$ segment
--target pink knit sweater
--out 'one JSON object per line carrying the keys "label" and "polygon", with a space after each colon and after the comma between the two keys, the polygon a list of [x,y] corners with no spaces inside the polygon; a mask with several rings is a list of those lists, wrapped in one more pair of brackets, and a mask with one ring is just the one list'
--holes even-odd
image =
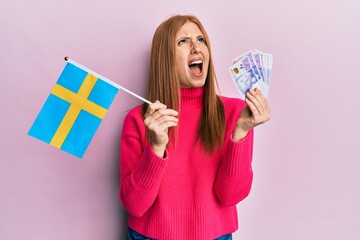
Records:
{"label": "pink knit sweater", "polygon": [[167,149],[165,158],[158,157],[153,151],[151,145],[145,139],[145,127],[141,113],[141,106],[134,108],[127,114],[123,126],[121,142],[120,171],[121,184],[120,191],[120,197],[124,207],[130,214],[128,222],[130,227],[145,236],[161,240],[208,240],[236,231],[238,227],[238,221],[236,205],[249,194],[253,176],[251,165],[253,145],[253,130],[240,142],[234,142],[231,137],[233,131],[241,110],[245,105],[244,101],[237,99],[222,97],[225,110],[226,131],[224,145],[210,154],[206,154],[201,144],[196,141],[196,134],[202,108],[203,88],[183,88],[181,92],[181,105],[179,118],[177,146]]}

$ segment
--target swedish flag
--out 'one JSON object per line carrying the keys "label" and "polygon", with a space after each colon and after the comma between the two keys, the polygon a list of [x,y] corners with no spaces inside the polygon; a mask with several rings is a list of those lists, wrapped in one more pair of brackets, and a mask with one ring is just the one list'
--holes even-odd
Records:
{"label": "swedish flag", "polygon": [[80,158],[83,156],[89,144],[112,102],[119,89],[118,85],[106,79],[102,79],[99,75],[69,60],[37,117],[28,133],[30,135],[60,149]]}

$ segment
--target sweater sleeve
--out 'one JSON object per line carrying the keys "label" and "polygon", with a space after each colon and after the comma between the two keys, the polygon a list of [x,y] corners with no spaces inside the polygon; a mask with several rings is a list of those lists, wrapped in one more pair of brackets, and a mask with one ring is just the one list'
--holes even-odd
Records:
{"label": "sweater sleeve", "polygon": [[231,136],[227,143],[222,162],[218,171],[216,180],[214,184],[214,191],[218,199],[223,206],[231,206],[235,205],[247,197],[250,191],[252,183],[253,175],[251,164],[252,163],[253,143],[253,130],[251,130],[245,138],[238,142],[233,141]]}
{"label": "sweater sleeve", "polygon": [[143,129],[139,128],[143,126],[142,119],[138,119],[130,114],[128,114],[124,121],[120,149],[120,198],[123,205],[130,215],[140,217],[149,209],[156,199],[167,162],[167,151],[164,158],[160,158],[154,153],[150,143],[144,144],[145,140]]}

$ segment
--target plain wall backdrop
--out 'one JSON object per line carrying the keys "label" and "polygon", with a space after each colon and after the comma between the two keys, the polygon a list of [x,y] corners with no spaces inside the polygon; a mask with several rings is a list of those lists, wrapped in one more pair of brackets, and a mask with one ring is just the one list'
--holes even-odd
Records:
{"label": "plain wall backdrop", "polygon": [[198,16],[203,23],[210,37],[221,94],[232,97],[239,97],[227,70],[233,58],[248,50],[256,48],[274,54],[274,63],[269,98],[272,114],[271,122],[256,128],[253,166],[255,174],[253,187],[249,197],[238,204],[239,229],[234,235],[234,239],[246,240],[275,239],[294,240],[315,239],[338,240],[360,240],[360,92],[360,27],[360,0],[243,1],[239,0],[221,1],[174,1],[146,0],[124,1],[64,0],[60,1],[38,0],[0,0],[0,69],[1,78],[0,97],[1,101],[0,148],[0,240],[32,239],[37,240],[83,240],[124,239],[128,218],[119,200],[119,144],[123,120],[127,111],[142,102],[124,92],[118,94],[82,160],[26,135],[66,63],[62,60],[65,55],[140,95],[145,95],[151,39],[156,27],[173,13],[189,13]]}

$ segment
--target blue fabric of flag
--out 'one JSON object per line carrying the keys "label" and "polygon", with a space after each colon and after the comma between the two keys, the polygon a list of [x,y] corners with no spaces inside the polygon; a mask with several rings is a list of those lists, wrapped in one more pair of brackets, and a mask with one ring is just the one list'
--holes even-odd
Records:
{"label": "blue fabric of flag", "polygon": [[80,158],[82,158],[84,154],[86,149],[93,137],[101,122],[101,119],[87,112],[82,110],[63,144],[61,148],[63,150]]}
{"label": "blue fabric of flag", "polygon": [[32,126],[28,133],[30,135],[34,137],[47,143],[51,143],[50,142],[64,117],[70,105],[71,104],[67,102],[51,94],[50,94]]}
{"label": "blue fabric of flag", "polygon": [[79,68],[72,64],[68,63],[67,63],[64,69],[57,82],[57,84],[58,84],[72,91],[73,92],[77,93],[83,82],[85,78],[88,73],[82,69]]}
{"label": "blue fabric of flag", "polygon": [[90,101],[95,102],[99,105],[107,109],[109,108],[114,98],[118,91],[118,89],[106,82],[100,79],[99,79],[90,94],[88,98]]}

